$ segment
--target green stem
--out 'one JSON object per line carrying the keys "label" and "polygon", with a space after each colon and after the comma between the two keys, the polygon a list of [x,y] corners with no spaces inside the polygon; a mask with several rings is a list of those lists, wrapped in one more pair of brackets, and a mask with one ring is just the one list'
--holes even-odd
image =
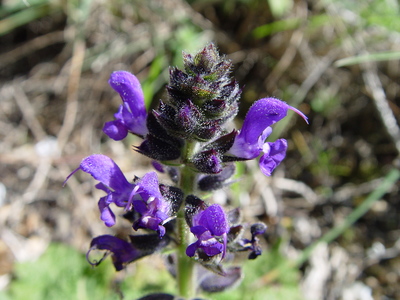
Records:
{"label": "green stem", "polygon": [[[185,220],[184,204],[178,214],[177,220],[178,240],[179,244],[178,246],[177,269],[177,281],[179,293],[180,296],[189,299],[195,297],[195,290],[194,265],[194,261],[186,255],[186,249],[189,243],[190,233]],[[188,195],[193,194],[194,190],[194,182],[196,174],[191,168],[186,165],[181,169],[181,173],[179,186],[184,193],[185,198]],[[183,152],[184,162],[186,162],[191,156],[197,144],[188,142]]]}

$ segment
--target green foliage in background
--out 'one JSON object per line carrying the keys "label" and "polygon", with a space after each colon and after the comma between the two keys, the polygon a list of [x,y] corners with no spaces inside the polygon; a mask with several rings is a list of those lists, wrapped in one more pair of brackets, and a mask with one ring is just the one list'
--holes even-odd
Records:
{"label": "green foliage in background", "polygon": [[87,262],[84,256],[71,248],[60,244],[53,244],[47,249],[46,253],[34,262],[16,263],[14,277],[16,278],[12,282],[8,293],[4,295],[5,299],[22,300],[30,299],[28,300],[73,299],[78,299],[82,300],[91,299],[111,299],[110,283],[113,275],[112,267],[108,264],[101,265],[98,270],[93,270]]}
{"label": "green foliage in background", "polygon": [[[119,283],[114,278],[116,274],[109,259],[105,260],[98,268],[92,268],[87,262],[85,256],[72,248],[61,244],[52,244],[41,258],[34,262],[17,263],[15,267],[15,278],[12,282],[8,292],[0,293],[0,300],[46,300],[61,299],[65,300],[110,299],[120,299],[120,293],[127,299],[134,299],[152,292],[167,292],[174,293],[175,284],[173,278],[164,270],[149,270],[147,263],[142,261],[135,264],[135,276],[124,276],[123,282]],[[263,255],[256,260],[246,262],[244,268],[245,277],[241,285],[236,288],[220,294],[210,295],[210,299],[253,300],[264,299],[265,295],[272,299],[299,299],[298,270],[288,266],[282,274],[275,280],[274,284],[258,287],[254,290],[252,285],[259,280],[269,271],[279,266],[287,260],[279,251],[279,244],[276,244],[271,250],[265,251]]]}
{"label": "green foliage in background", "polygon": [[175,284],[172,277],[168,274],[166,270],[155,270],[153,265],[149,271],[149,266],[142,261],[135,264],[135,276],[123,276],[123,281],[119,282],[116,278],[117,274],[114,269],[111,262],[111,258],[107,258],[104,262],[94,269],[86,260],[85,255],[70,247],[60,244],[51,244],[45,253],[35,262],[16,263],[14,271],[14,279],[11,283],[8,291],[0,293],[0,300],[52,300],[56,299],[69,300],[87,300],[91,299],[114,300],[121,299],[120,295],[124,295],[125,299],[136,299],[148,293],[161,291],[173,293]]}
{"label": "green foliage in background", "polygon": [[[127,269],[135,268],[133,276],[115,272],[109,257],[99,266],[93,269],[86,260],[85,255],[70,247],[60,244],[51,244],[45,253],[35,262],[16,263],[14,274],[15,278],[11,283],[8,291],[0,293],[0,300],[52,300],[56,299],[71,300],[84,300],[95,299],[110,300],[125,299],[136,299],[144,295],[154,292],[164,292],[174,294],[175,290],[175,284],[174,280],[161,264],[157,270],[153,265],[149,266],[149,261],[141,260]],[[244,281],[237,287],[220,294],[202,295],[208,299],[223,300],[227,299],[234,300],[261,300],[268,296],[268,299],[300,299],[299,282],[299,271],[287,263],[287,259],[281,254],[280,247],[281,243],[277,243],[273,248],[265,252],[257,260],[247,261],[244,265]],[[275,279],[273,284],[263,284],[262,279],[264,275],[282,264],[288,267]],[[115,277],[121,274],[123,279],[120,283]]]}
{"label": "green foliage in background", "polygon": [[57,13],[61,12],[61,7],[52,1],[46,0],[33,0],[29,1],[11,1],[7,2],[5,6],[0,6],[0,37],[8,33],[21,26],[28,24],[28,23],[43,17]]}
{"label": "green foliage in background", "polygon": [[192,24],[190,20],[182,19],[179,27],[174,33],[174,37],[170,36],[160,37],[155,43],[159,44],[159,47],[156,47],[158,54],[152,62],[149,71],[148,75],[141,83],[144,94],[146,107],[149,108],[154,98],[156,93],[165,87],[169,80],[169,65],[173,66],[182,67],[182,51],[189,53],[196,51],[202,47],[208,42],[207,37],[207,33],[202,32],[199,28]]}
{"label": "green foliage in background", "polygon": [[[244,278],[240,286],[234,289],[218,294],[212,295],[209,299],[222,300],[281,300],[285,299],[298,300],[302,300],[299,282],[300,274],[299,270],[290,264],[287,257],[282,254],[281,248],[285,242],[282,238],[272,246],[273,247],[264,251],[262,255],[255,260],[246,260],[243,270]],[[272,279],[271,283],[269,280],[269,273],[280,266],[284,266],[277,276]]]}

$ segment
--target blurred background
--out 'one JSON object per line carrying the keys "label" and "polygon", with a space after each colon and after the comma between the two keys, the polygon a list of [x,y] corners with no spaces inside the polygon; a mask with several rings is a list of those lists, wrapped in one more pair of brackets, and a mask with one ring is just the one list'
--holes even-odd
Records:
{"label": "blurred background", "polygon": [[94,153],[103,153],[113,158],[130,178],[141,176],[151,168],[150,161],[131,150],[141,142],[133,136],[122,143],[109,140],[101,130],[104,122],[111,120],[121,101],[106,81],[113,70],[127,70],[135,74],[143,85],[147,108],[154,107],[165,95],[169,66],[182,66],[182,51],[193,53],[212,41],[234,62],[233,74],[243,88],[241,111],[237,120],[237,129],[250,105],[260,98],[270,96],[278,97],[304,112],[309,118],[309,126],[297,116],[275,126],[271,140],[282,137],[289,141],[288,157],[270,179],[263,176],[254,162],[238,165],[237,184],[214,195],[214,200],[232,207],[243,206],[246,221],[261,220],[270,226],[263,241],[265,252],[257,260],[244,262],[245,278],[239,288],[216,295],[202,295],[210,299],[400,299],[400,206],[398,177],[400,134],[398,120],[400,113],[400,6],[397,0],[345,1],[341,0],[37,0],[2,0],[0,10],[0,299],[134,299],[153,291],[175,292],[174,282],[164,267],[162,255],[143,259],[116,274],[109,259],[93,270],[84,259],[92,237],[106,233],[113,234],[126,229],[127,224],[120,224],[108,230],[100,220],[97,205],[101,192],[94,190],[94,181],[86,174],[77,174],[63,187],[64,180],[79,164],[82,158]]}

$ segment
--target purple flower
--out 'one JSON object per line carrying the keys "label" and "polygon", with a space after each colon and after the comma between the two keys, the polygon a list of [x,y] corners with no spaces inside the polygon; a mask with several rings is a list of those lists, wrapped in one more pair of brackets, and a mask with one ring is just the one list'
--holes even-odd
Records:
{"label": "purple flower", "polygon": [[266,138],[271,134],[272,130],[271,125],[279,121],[285,117],[289,109],[297,113],[307,122],[307,117],[298,110],[290,106],[284,102],[274,98],[264,98],[255,102],[250,108],[247,114],[240,132],[236,137],[233,144],[228,153],[237,157],[245,159],[253,159],[259,156],[262,150],[264,153],[260,160],[260,166],[261,170],[265,175],[269,176],[285,157],[287,146],[286,140],[280,139],[274,142],[265,142]]}
{"label": "purple flower", "polygon": [[125,211],[133,209],[140,214],[140,218],[136,220],[133,226],[136,231],[139,228],[146,228],[157,231],[160,237],[164,236],[165,232],[164,224],[171,219],[171,204],[165,200],[161,194],[157,176],[155,172],[150,172],[146,174],[140,179],[133,183],[128,182],[120,169],[111,158],[100,154],[96,154],[83,159],[79,167],[69,175],[67,179],[77,171],[81,170],[92,175],[92,177],[101,182],[95,186],[108,194],[99,200],[98,204],[101,214],[101,218],[109,228],[115,224],[115,216],[109,206],[112,203],[119,207],[125,207]]}
{"label": "purple flower", "polygon": [[270,176],[272,172],[280,163],[285,157],[286,153],[287,145],[287,141],[284,139],[279,139],[274,142],[268,142],[264,144],[262,149],[265,154],[260,157],[259,165],[261,170],[265,175]]}
{"label": "purple flower", "polygon": [[258,257],[258,256],[262,254],[262,249],[260,245],[259,244],[259,240],[256,235],[261,235],[265,233],[267,226],[263,223],[256,223],[251,226],[251,240],[249,240],[244,238],[240,240],[239,241],[239,245],[243,247],[241,251],[247,250],[251,250],[251,254],[250,252],[248,259],[254,259]]}
{"label": "purple flower", "polygon": [[[129,236],[130,242],[126,241],[114,236],[106,235],[98,236],[91,241],[90,249],[87,254],[87,259],[90,264],[96,266],[100,264],[107,256],[110,252],[116,270],[119,271],[123,269],[127,264],[145,256],[149,255],[166,247],[170,243],[170,238],[167,236],[162,239],[161,240],[157,234],[148,234],[144,235],[137,235]],[[101,259],[97,261],[92,261],[89,257],[92,250],[105,250],[107,251]]]}
{"label": "purple flower", "polygon": [[108,82],[113,89],[119,93],[123,101],[123,102],[118,111],[114,116],[115,120],[105,123],[103,130],[109,137],[115,140],[121,140],[125,138],[129,132],[142,136],[145,136],[148,132],[146,125],[147,114],[144,102],[144,97],[139,80],[132,74],[125,71],[116,71],[112,73]]}
{"label": "purple flower", "polygon": [[90,264],[96,266],[100,264],[107,255],[103,256],[103,258],[98,261],[91,261],[89,258],[90,252],[97,249],[100,250],[106,250],[112,253],[112,259],[116,270],[119,271],[123,269],[125,265],[139,258],[140,258],[140,252],[134,248],[132,244],[126,241],[116,237],[109,235],[103,235],[93,239],[91,243],[91,247],[87,254],[87,259]]}
{"label": "purple flower", "polygon": [[171,205],[162,197],[160,190],[157,176],[155,172],[146,173],[137,183],[136,186],[132,192],[132,196],[130,199],[134,208],[142,217],[134,223],[133,228],[136,230],[140,228],[147,228],[158,232],[160,237],[165,236],[165,229],[164,224],[171,220]]}
{"label": "purple flower", "polygon": [[217,204],[213,204],[204,210],[199,210],[192,218],[192,225],[190,229],[192,233],[199,239],[194,243],[188,246],[185,253],[190,257],[194,256],[197,249],[202,249],[207,256],[213,256],[222,253],[222,258],[224,258],[226,253],[227,235],[229,227],[226,215],[221,206]]}

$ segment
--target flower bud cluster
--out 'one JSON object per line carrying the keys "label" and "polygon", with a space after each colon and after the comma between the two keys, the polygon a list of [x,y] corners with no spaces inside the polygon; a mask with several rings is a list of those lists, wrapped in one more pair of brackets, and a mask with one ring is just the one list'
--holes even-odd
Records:
{"label": "flower bud cluster", "polygon": [[[244,237],[246,227],[241,223],[239,209],[226,212],[220,205],[205,202],[199,197],[201,193],[217,190],[229,184],[229,180],[235,172],[234,162],[254,159],[260,156],[260,169],[268,177],[285,157],[287,145],[286,140],[280,139],[274,142],[264,142],[272,131],[271,125],[283,119],[289,110],[293,110],[307,121],[303,113],[276,98],[264,98],[256,101],[250,109],[240,130],[227,131],[226,124],[237,115],[241,91],[239,84],[231,76],[232,62],[218,53],[214,44],[210,43],[195,55],[183,53],[184,69],[170,68],[170,82],[167,88],[168,95],[155,110],[147,112],[139,80],[131,72],[117,71],[111,74],[109,84],[120,95],[122,102],[113,120],[104,124],[103,132],[116,141],[124,139],[130,133],[143,139],[140,145],[135,147],[136,151],[152,159],[154,168],[159,172],[168,174],[175,185],[160,184],[156,172],[149,172],[142,177],[129,182],[115,162],[105,155],[97,154],[84,158],[80,165],[70,176],[80,169],[100,182],[95,186],[107,194],[98,201],[101,220],[109,227],[115,224],[116,218],[111,205],[124,208],[124,218],[130,221],[134,231],[143,230],[148,233],[131,235],[128,241],[109,235],[103,235],[92,240],[91,249],[104,250],[111,254],[115,268],[119,271],[127,264],[161,249],[181,242],[174,220],[181,211],[193,240],[187,242],[186,255],[196,260],[216,274],[204,275],[199,285],[203,290],[212,291],[221,290],[234,284],[241,278],[240,267],[223,269],[221,262],[230,253],[249,250],[249,259],[254,259],[262,253],[257,236],[263,235],[267,227],[262,223],[253,224],[250,229],[250,239]],[[189,184],[185,176],[193,179]],[[88,258],[91,263],[96,265],[101,262],[93,262]]]}
{"label": "flower bud cluster", "polygon": [[238,113],[238,102],[241,92],[238,83],[230,77],[232,65],[230,61],[225,59],[218,54],[214,44],[210,44],[193,57],[189,54],[183,53],[184,65],[184,72],[176,68],[171,68],[170,73],[170,83],[167,87],[168,97],[166,101],[161,103],[160,107],[156,114],[157,119],[170,134],[185,139],[203,141],[209,141],[220,135],[223,131],[223,124],[232,119]]}

